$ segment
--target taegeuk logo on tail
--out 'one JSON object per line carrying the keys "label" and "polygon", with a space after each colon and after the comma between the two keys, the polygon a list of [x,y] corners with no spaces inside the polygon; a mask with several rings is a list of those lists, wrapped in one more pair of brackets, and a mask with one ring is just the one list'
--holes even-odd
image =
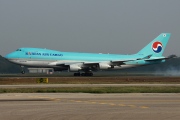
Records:
{"label": "taegeuk logo on tail", "polygon": [[157,41],[152,44],[152,48],[155,53],[160,53],[162,50],[163,46],[161,42]]}

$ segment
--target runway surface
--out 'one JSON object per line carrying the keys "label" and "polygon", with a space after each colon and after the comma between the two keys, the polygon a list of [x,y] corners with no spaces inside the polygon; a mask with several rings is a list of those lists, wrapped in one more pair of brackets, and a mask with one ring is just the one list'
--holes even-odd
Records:
{"label": "runway surface", "polygon": [[6,94],[0,94],[0,120],[25,120],[29,119],[36,120],[92,120],[150,120],[180,120],[180,94],[168,94],[164,93],[162,94],[156,93],[158,94],[150,93],[152,94],[143,93],[145,94],[140,93],[126,94],[96,94],[74,93],[16,93],[10,93]]}
{"label": "runway surface", "polygon": [[162,87],[163,86],[167,86],[167,87],[169,86],[180,87],[180,84],[32,84],[30,85],[0,85],[0,88],[51,88],[66,87],[118,87],[133,86],[141,86],[154,87],[158,86]]}

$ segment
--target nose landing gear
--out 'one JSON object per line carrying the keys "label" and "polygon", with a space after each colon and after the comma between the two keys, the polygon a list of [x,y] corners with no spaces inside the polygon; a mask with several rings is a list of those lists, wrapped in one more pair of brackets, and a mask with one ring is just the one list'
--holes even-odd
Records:
{"label": "nose landing gear", "polygon": [[21,66],[21,73],[24,74],[25,74],[24,66]]}

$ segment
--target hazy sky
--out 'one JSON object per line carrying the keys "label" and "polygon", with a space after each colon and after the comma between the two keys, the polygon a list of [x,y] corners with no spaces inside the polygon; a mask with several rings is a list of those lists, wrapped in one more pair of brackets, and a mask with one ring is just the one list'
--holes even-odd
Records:
{"label": "hazy sky", "polygon": [[0,54],[4,55],[21,47],[36,47],[53,49],[61,51],[89,52],[94,53],[106,53],[133,54],[137,52],[162,32],[168,32],[172,34],[164,54],[166,56],[173,54],[180,55],[180,0],[0,0]]}

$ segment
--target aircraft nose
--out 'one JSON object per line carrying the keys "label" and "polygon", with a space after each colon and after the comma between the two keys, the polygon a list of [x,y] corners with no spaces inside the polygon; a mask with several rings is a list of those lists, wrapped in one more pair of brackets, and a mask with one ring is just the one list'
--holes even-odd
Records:
{"label": "aircraft nose", "polygon": [[11,55],[9,54],[8,54],[4,56],[5,59],[9,59]]}
{"label": "aircraft nose", "polygon": [[12,53],[10,53],[4,56],[4,58],[8,60],[14,57],[14,54]]}

